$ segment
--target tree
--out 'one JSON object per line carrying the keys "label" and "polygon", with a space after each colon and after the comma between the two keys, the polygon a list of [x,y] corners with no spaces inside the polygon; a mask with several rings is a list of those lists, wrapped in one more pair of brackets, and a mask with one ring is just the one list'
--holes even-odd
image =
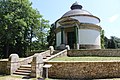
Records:
{"label": "tree", "polygon": [[12,53],[16,53],[20,55],[18,56],[25,56],[26,51],[30,49],[31,41],[32,43],[32,38],[36,35],[35,32],[39,27],[40,25],[40,20],[38,20],[42,17],[37,10],[33,9],[31,6],[32,4],[28,1],[30,0],[0,0],[0,54],[3,55],[4,58],[6,58]]}
{"label": "tree", "polygon": [[47,38],[47,39],[49,46],[54,46],[55,48],[56,41],[55,28],[55,24],[52,24],[50,29],[49,34]]}
{"label": "tree", "polygon": [[[40,20],[40,25],[36,31],[35,30],[36,37],[35,35],[36,41],[33,42],[33,46],[39,47],[39,49],[46,49],[48,45],[47,38],[49,32],[50,24],[49,26],[49,21],[42,18]],[[40,44],[38,46],[34,45],[36,44]],[[35,50],[38,49],[37,47]]]}
{"label": "tree", "polygon": [[105,38],[104,34],[104,30],[101,30],[101,48],[104,49],[105,48],[105,44],[104,40]]}

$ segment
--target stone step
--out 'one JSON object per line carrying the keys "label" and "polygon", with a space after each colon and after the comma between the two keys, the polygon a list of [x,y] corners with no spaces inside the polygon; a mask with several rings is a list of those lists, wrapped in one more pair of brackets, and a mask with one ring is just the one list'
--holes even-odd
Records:
{"label": "stone step", "polygon": [[31,71],[29,70],[23,70],[19,69],[15,72],[20,72],[27,73],[31,73]]}
{"label": "stone step", "polygon": [[31,68],[31,65],[21,65],[20,68]]}
{"label": "stone step", "polygon": [[43,57],[43,59],[47,59],[47,57]]}
{"label": "stone step", "polygon": [[46,57],[51,57],[51,55],[47,55]]}
{"label": "stone step", "polygon": [[16,75],[17,75],[30,76],[31,70],[31,65],[21,65],[16,72],[12,73]]}
{"label": "stone step", "polygon": [[32,62],[31,62],[29,63],[27,64],[30,65],[31,65]]}
{"label": "stone step", "polygon": [[20,72],[14,72],[13,74],[19,75],[30,76],[30,73],[26,73]]}
{"label": "stone step", "polygon": [[20,67],[20,68],[17,69],[19,70],[31,70],[31,68]]}
{"label": "stone step", "polygon": [[22,65],[17,69],[20,70],[25,70],[30,71],[31,69],[31,65]]}

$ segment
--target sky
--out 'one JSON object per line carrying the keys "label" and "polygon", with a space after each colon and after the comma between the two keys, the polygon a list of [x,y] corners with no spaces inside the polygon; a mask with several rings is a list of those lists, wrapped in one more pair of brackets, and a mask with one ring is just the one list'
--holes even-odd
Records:
{"label": "sky", "polygon": [[54,23],[57,19],[61,18],[63,14],[64,14],[68,11],[70,10],[71,5],[77,1],[77,2],[83,6],[83,9],[88,11],[95,16],[99,17],[101,21],[100,24],[100,25],[105,32],[105,37],[106,35],[109,39],[111,35],[112,36],[115,36],[120,38],[120,0],[29,0],[32,2],[32,6],[33,8],[38,10],[39,11],[42,16],[43,14],[43,18],[46,19],[50,21],[50,24]]}

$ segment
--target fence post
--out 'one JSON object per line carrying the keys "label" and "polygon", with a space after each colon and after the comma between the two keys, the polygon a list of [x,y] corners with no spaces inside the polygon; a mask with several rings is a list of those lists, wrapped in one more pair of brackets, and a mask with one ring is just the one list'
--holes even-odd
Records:
{"label": "fence post", "polygon": [[11,54],[9,57],[7,66],[8,70],[8,74],[12,75],[19,67],[20,66],[19,61],[19,56],[16,54]]}
{"label": "fence post", "polygon": [[42,77],[43,71],[43,56],[39,54],[35,54],[32,61],[31,66],[31,77]]}

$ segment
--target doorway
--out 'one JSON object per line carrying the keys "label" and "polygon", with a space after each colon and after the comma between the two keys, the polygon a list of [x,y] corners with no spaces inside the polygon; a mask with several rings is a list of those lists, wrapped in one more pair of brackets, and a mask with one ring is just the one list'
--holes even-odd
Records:
{"label": "doorway", "polygon": [[71,47],[69,48],[74,49],[75,39],[75,37],[74,32],[67,32],[67,44]]}

